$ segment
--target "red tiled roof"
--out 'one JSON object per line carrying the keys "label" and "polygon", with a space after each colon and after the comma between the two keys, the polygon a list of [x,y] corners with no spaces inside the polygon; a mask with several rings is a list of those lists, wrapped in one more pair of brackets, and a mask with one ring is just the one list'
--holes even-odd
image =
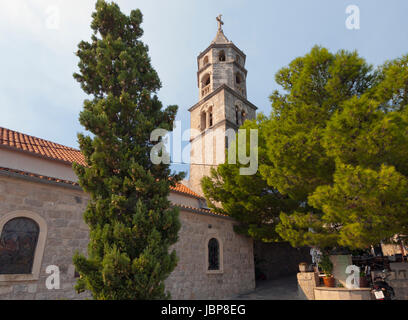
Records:
{"label": "red tiled roof", "polygon": [[76,162],[82,165],[86,165],[83,156],[80,151],[66,146],[28,135],[4,128],[0,127],[0,146],[4,146],[22,151],[27,152],[50,159],[62,161],[70,163]]}
{"label": "red tiled roof", "polygon": [[[57,160],[69,163],[77,162],[82,165],[86,165],[83,155],[79,150],[28,135],[4,128],[0,127],[0,147],[5,147],[29,153],[49,159],[53,160]],[[178,192],[199,198],[203,198],[187,187],[177,182],[177,186],[170,188],[174,191]],[[53,179],[57,182],[68,182],[64,180],[47,177],[43,177],[48,180]],[[26,175],[34,175],[41,178],[44,176],[42,176],[17,170],[15,170]],[[68,181],[69,184],[75,184],[74,182]],[[12,169],[0,168],[1,169],[11,170]]]}
{"label": "red tiled roof", "polygon": [[180,183],[177,183],[176,186],[171,188],[173,190],[184,194],[188,194],[195,197],[199,198],[203,198],[202,197],[193,191],[191,189]]}

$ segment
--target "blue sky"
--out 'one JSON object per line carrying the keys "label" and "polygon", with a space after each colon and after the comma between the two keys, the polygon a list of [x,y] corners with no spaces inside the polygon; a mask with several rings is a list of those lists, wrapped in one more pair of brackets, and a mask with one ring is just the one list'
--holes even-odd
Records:
{"label": "blue sky", "polygon": [[[123,12],[129,13],[131,9],[140,8],[144,16],[143,28],[145,32],[143,39],[149,46],[151,59],[163,83],[159,95],[164,105],[179,104],[178,120],[182,122],[182,130],[190,128],[188,108],[197,102],[198,92],[196,77],[197,65],[195,57],[213,41],[217,29],[216,16],[221,13],[225,22],[224,31],[227,37],[246,53],[248,74],[247,83],[248,100],[257,105],[260,111],[269,114],[271,109],[268,97],[277,86],[274,80],[274,74],[293,59],[306,53],[316,44],[326,47],[334,52],[340,49],[355,50],[375,66],[408,53],[408,1],[404,0],[251,0],[170,0],[116,0]],[[78,60],[74,53],[80,40],[88,40],[91,34],[90,23],[95,0],[4,0],[0,5],[0,126],[15,130],[77,148],[76,133],[83,130],[77,120],[85,95],[71,75],[77,70]],[[360,10],[360,30],[348,30],[345,25],[347,15],[345,11],[348,5],[357,5]]]}

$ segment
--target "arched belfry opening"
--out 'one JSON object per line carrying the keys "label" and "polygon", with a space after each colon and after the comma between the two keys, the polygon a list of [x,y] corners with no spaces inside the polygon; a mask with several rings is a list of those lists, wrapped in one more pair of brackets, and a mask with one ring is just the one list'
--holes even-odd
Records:
{"label": "arched belfry opening", "polygon": [[220,62],[224,62],[226,61],[226,57],[225,52],[224,50],[221,50],[218,55],[218,58]]}
{"label": "arched belfry opening", "polygon": [[206,129],[206,121],[207,123],[206,112],[204,111],[202,111],[200,117],[201,117],[200,122],[200,127],[202,131]]}
{"label": "arched belfry opening", "polygon": [[211,106],[208,111],[208,115],[209,127],[213,126],[213,110]]}
{"label": "arched belfry opening", "polygon": [[201,96],[203,97],[209,93],[210,91],[211,77],[210,73],[206,73],[202,78],[201,83]]}
{"label": "arched belfry opening", "polygon": [[211,77],[209,73],[208,73],[204,75],[202,79],[202,87],[204,87],[210,84],[211,82]]}
{"label": "arched belfry opening", "polygon": [[245,122],[246,118],[246,113],[247,112],[243,111],[241,113],[241,124],[243,124]]}
{"label": "arched belfry opening", "polygon": [[205,66],[209,63],[209,59],[208,56],[205,56],[203,62],[203,66]]}
{"label": "arched belfry opening", "polygon": [[240,85],[243,81],[243,79],[242,75],[238,72],[237,71],[235,78],[235,82]]}

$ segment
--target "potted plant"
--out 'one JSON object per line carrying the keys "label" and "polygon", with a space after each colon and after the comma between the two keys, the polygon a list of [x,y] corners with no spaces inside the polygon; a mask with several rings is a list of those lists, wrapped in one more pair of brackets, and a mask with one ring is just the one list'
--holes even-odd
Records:
{"label": "potted plant", "polygon": [[299,271],[302,272],[307,272],[308,267],[308,263],[305,262],[301,262],[299,265]]}
{"label": "potted plant", "polygon": [[360,288],[364,288],[369,287],[367,276],[366,272],[363,270],[361,271],[360,272]]}
{"label": "potted plant", "polygon": [[324,254],[319,264],[320,267],[325,275],[324,279],[323,277],[324,285],[327,287],[335,287],[335,278],[334,278],[332,273],[333,269],[333,264],[330,259],[329,256],[330,255]]}

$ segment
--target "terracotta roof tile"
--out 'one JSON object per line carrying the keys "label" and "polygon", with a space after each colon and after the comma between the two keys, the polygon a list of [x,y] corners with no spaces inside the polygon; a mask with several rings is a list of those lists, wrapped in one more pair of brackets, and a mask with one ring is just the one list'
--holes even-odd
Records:
{"label": "terracotta roof tile", "polygon": [[73,148],[28,135],[4,128],[0,127],[0,146],[16,149],[20,151],[27,152],[49,159],[62,161],[70,163],[77,162],[82,165],[86,165],[84,159],[80,151]]}
{"label": "terracotta roof tile", "polygon": [[[0,147],[5,147],[29,153],[49,159],[63,161],[69,163],[77,162],[82,165],[86,165],[83,155],[79,150],[59,144],[18,132],[0,127]],[[203,198],[187,187],[177,182],[177,186],[170,188],[174,191],[199,198]],[[22,171],[16,170],[27,175],[34,175],[37,177],[42,177],[42,176]],[[67,182],[67,181],[59,179],[55,179],[56,182]],[[45,177],[45,179],[53,179],[55,178]],[[74,182],[68,181],[69,184],[74,184]]]}
{"label": "terracotta roof tile", "polygon": [[176,186],[171,188],[173,190],[184,194],[188,194],[195,197],[199,198],[203,198],[202,197],[193,191],[191,189],[180,183],[177,183]]}

